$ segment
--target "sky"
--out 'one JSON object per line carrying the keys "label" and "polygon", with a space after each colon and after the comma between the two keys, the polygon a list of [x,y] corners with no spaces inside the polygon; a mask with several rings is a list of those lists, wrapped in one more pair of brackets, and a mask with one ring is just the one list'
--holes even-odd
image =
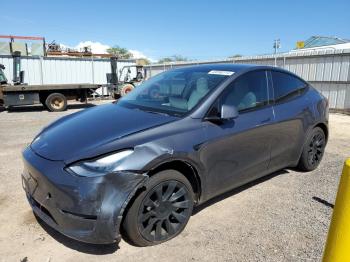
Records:
{"label": "sky", "polygon": [[280,39],[281,45],[280,52],[292,50],[295,46],[296,41],[305,40],[313,35],[336,36],[342,38],[350,39],[350,0],[334,0],[330,1],[318,0],[295,0],[291,1],[249,0],[239,1],[225,0],[130,0],[71,1],[62,0],[54,2],[37,0],[18,1],[2,1],[1,6],[0,22],[1,26],[0,34],[35,36],[44,36],[47,42],[55,41],[69,47],[77,47],[89,43],[99,50],[109,46],[119,45],[132,51],[136,56],[149,58],[154,61],[164,57],[179,55],[196,60],[225,58],[236,54],[245,55],[267,54],[273,52],[273,39]]}

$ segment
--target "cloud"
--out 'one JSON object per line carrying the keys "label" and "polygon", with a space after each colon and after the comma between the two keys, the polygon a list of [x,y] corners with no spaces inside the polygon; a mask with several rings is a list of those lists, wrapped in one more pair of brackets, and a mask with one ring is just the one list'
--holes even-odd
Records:
{"label": "cloud", "polygon": [[141,51],[135,50],[129,50],[129,51],[133,56],[133,57],[137,59],[142,58],[147,58],[146,55],[144,55]]}
{"label": "cloud", "polygon": [[129,52],[132,53],[133,57],[137,59],[139,59],[143,58],[147,59],[151,62],[153,62],[151,63],[158,61],[154,59],[145,55],[145,54],[138,50],[134,50],[130,49]]}
{"label": "cloud", "polygon": [[105,45],[99,42],[85,41],[83,42],[81,42],[77,45],[72,47],[64,44],[60,44],[60,47],[63,49],[68,49],[66,48],[73,49],[78,51],[82,51],[83,47],[85,47],[89,46],[91,49],[92,53],[101,54],[105,54],[107,53],[107,49],[111,47],[109,45]]}
{"label": "cloud", "polygon": [[75,49],[80,50],[84,47],[90,46],[92,53],[101,54],[105,54],[107,53],[107,49],[111,47],[109,45],[105,45],[99,42],[85,41],[80,43],[74,47]]}
{"label": "cloud", "polygon": [[[103,44],[99,42],[88,41],[84,41],[82,42],[81,42],[77,45],[73,47],[68,46],[63,44],[60,44],[61,48],[65,49],[68,48],[74,49],[80,51],[85,47],[89,46],[91,49],[92,53],[99,54],[105,54],[107,53],[107,49],[111,47],[111,46]],[[149,61],[154,61],[154,60],[146,56],[145,54],[138,50],[129,50],[130,53],[132,53],[133,57],[137,59],[144,58],[151,60]]]}

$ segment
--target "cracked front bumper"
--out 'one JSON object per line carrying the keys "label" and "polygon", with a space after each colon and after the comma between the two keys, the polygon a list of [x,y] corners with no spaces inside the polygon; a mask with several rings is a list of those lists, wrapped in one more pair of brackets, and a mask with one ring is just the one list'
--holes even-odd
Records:
{"label": "cracked front bumper", "polygon": [[149,176],[132,172],[122,171],[105,175],[100,177],[85,177],[75,176],[65,171],[65,164],[61,161],[53,161],[45,159],[39,156],[28,147],[23,153],[24,165],[24,170],[22,176],[22,184],[27,196],[29,202],[35,214],[41,218],[44,222],[56,230],[67,236],[83,242],[99,244],[112,243],[121,240],[119,229],[124,210],[130,200],[138,188],[142,186]]}

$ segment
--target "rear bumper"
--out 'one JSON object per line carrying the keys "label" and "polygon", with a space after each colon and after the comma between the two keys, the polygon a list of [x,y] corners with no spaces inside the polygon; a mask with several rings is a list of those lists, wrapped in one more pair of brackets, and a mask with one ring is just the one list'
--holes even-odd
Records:
{"label": "rear bumper", "polygon": [[94,178],[74,176],[65,171],[65,164],[60,161],[50,161],[39,156],[28,147],[23,153],[24,165],[24,170],[22,176],[22,184],[30,204],[34,213],[40,217],[46,224],[65,235],[74,239],[88,243],[103,244],[112,243],[120,240],[120,236],[119,229],[124,209],[138,188],[143,185],[147,178],[146,175],[124,171]]}

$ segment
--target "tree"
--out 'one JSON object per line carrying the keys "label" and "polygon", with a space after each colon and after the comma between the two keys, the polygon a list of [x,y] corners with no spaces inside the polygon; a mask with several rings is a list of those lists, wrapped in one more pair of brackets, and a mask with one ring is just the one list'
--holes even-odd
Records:
{"label": "tree", "polygon": [[120,47],[117,45],[113,47],[107,49],[107,53],[108,53],[122,59],[129,59],[133,57],[132,53],[129,52],[128,49]]}
{"label": "tree", "polygon": [[145,58],[139,58],[138,60],[137,58],[137,63],[140,65],[147,65],[151,63],[151,61],[149,59]]}
{"label": "tree", "polygon": [[159,58],[158,63],[166,63],[173,62],[172,58],[168,57],[165,57],[160,59]]}
{"label": "tree", "polygon": [[159,59],[158,63],[162,63],[179,62],[188,61],[188,58],[185,57],[181,55],[174,55],[170,57],[166,57]]}
{"label": "tree", "polygon": [[241,57],[243,56],[239,54],[235,54],[235,55],[228,57],[231,59]]}
{"label": "tree", "polygon": [[175,56],[171,56],[173,57],[173,61],[188,61],[188,58],[181,55],[173,55]]}

